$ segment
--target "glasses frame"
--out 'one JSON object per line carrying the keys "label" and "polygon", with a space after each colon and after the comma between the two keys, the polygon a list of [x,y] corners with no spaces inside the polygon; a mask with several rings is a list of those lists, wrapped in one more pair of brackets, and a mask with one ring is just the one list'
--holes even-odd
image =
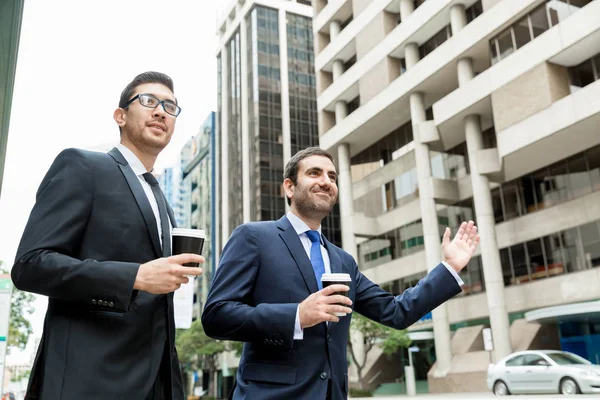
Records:
{"label": "glasses frame", "polygon": [[[167,114],[177,117],[182,111],[181,107],[174,103],[169,100],[160,100],[155,96],[151,94],[146,93],[142,93],[136,95],[125,104],[123,108],[126,108],[137,99],[142,107],[150,108],[154,109],[160,105],[162,105],[163,109]],[[141,96],[145,96],[153,98],[158,102],[154,107],[143,104],[141,100]],[[176,115],[166,110],[165,106],[165,102],[171,104],[175,106],[177,111]]]}

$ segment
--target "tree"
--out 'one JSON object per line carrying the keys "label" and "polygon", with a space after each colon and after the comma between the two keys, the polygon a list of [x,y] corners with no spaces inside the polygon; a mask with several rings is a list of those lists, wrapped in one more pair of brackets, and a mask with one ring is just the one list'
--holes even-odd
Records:
{"label": "tree", "polygon": [[[216,364],[218,355],[223,352],[229,350],[228,343],[210,338],[205,333],[200,319],[193,321],[191,327],[186,330],[177,330],[176,344],[180,361],[183,365],[183,369],[186,374],[199,369],[208,370],[212,378],[217,369]],[[212,379],[209,379],[209,386],[206,393],[212,393]]]}
{"label": "tree", "polygon": [[406,347],[410,346],[411,340],[405,330],[396,330],[373,321],[359,314],[352,315],[351,330],[359,332],[362,336],[364,344],[364,349],[362,355],[362,363],[359,364],[356,351],[350,339],[348,341],[348,349],[350,353],[352,361],[356,365],[359,381],[360,389],[365,389],[365,385],[363,373],[368,354],[379,341],[382,349],[385,354],[393,354]]}
{"label": "tree", "polygon": [[[34,311],[33,302],[35,301],[35,297],[33,294],[21,291],[13,287],[11,300],[10,321],[7,346],[7,350],[9,353],[11,348],[17,348],[23,350],[28,343],[29,337],[32,333],[32,328],[27,316],[32,314]],[[0,261],[0,272],[5,273],[9,273],[8,269],[4,263],[5,262]]]}

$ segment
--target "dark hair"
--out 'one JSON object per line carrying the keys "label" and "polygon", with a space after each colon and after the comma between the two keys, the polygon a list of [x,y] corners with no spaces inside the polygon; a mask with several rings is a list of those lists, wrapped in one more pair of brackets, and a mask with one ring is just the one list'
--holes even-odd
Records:
{"label": "dark hair", "polygon": [[[298,175],[299,163],[304,159],[311,156],[323,156],[328,158],[331,162],[335,164],[333,157],[330,153],[318,147],[310,147],[303,150],[298,151],[288,162],[285,167],[283,176],[284,180],[289,178],[296,186]],[[286,196],[286,198],[288,205],[291,205],[291,198]]]}
{"label": "dark hair", "polygon": [[120,97],[119,104],[119,108],[125,108],[125,104],[129,101],[135,91],[136,88],[140,85],[148,83],[157,83],[162,84],[168,88],[172,92],[174,92],[173,82],[171,78],[165,74],[159,72],[149,71],[140,74],[135,77],[125,88],[122,92]]}

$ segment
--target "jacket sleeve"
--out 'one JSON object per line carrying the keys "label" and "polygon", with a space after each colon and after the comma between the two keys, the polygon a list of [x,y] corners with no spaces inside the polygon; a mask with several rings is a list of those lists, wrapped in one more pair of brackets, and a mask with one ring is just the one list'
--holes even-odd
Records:
{"label": "jacket sleeve", "polygon": [[[252,304],[252,295],[260,266],[259,261],[258,236],[251,224],[244,224],[235,229],[223,250],[219,266],[215,275],[202,317],[202,324],[207,335],[217,339],[250,342],[260,342],[271,345],[292,348],[296,313],[298,304],[280,304],[262,303],[256,305]],[[269,288],[262,288],[259,290],[269,290]]]}
{"label": "jacket sleeve", "polygon": [[19,289],[66,301],[80,302],[89,305],[96,303],[93,299],[102,299],[105,306],[112,303],[111,309],[118,311],[125,311],[129,308],[139,264],[124,262],[81,260],[77,258],[94,200],[94,185],[93,172],[84,152],[74,149],[68,149],[59,154],[44,178],[36,195],[36,200],[23,234],[11,274],[14,284]]}
{"label": "jacket sleeve", "polygon": [[439,264],[413,287],[406,290],[398,296],[394,296],[379,287],[362,274],[354,262],[355,267],[356,285],[355,311],[375,321],[396,329],[405,329],[417,321],[426,314],[462,291],[454,277],[443,264]]}

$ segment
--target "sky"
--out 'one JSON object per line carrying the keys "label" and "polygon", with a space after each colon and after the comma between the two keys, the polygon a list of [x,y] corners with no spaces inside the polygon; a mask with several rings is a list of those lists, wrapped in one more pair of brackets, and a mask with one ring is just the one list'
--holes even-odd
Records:
{"label": "sky", "polygon": [[[216,110],[216,47],[216,12],[229,0],[25,0],[2,192],[0,196],[0,258],[11,266],[39,184],[57,154],[65,148],[109,148],[118,143],[119,133],[112,116],[122,90],[139,73],[151,70],[163,72],[173,78],[175,93],[183,110],[177,120],[174,135],[169,145],[158,158],[155,170],[177,165],[180,150],[188,139],[195,135],[210,112]],[[36,311],[30,319],[35,331],[25,352],[14,352],[6,359],[15,363],[28,361],[35,336],[40,337],[47,300],[40,295],[35,303]]]}

